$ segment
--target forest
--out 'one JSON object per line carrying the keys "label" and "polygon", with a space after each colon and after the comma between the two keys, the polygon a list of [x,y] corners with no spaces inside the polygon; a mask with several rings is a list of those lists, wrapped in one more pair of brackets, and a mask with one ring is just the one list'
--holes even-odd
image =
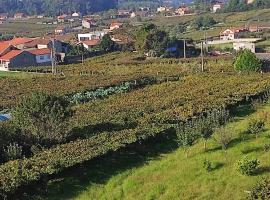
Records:
{"label": "forest", "polygon": [[102,11],[115,8],[117,7],[117,0],[97,0],[99,1],[93,0],[23,0],[25,1],[17,0],[0,0],[0,13],[8,13],[13,14],[17,12],[23,12],[30,15],[44,14],[50,16],[54,16],[65,13],[77,12],[81,12],[83,14]]}

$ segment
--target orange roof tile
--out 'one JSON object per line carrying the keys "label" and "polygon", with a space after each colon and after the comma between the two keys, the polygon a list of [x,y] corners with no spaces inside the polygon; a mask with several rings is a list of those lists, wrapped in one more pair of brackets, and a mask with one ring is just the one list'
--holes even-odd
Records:
{"label": "orange roof tile", "polygon": [[28,51],[28,52],[33,54],[36,55],[41,55],[50,54],[51,52],[51,50],[47,48],[43,49],[37,49]]}
{"label": "orange roof tile", "polygon": [[88,40],[81,42],[89,46],[94,46],[99,44],[100,42],[100,40],[98,39],[94,39],[92,40]]}
{"label": "orange roof tile", "polygon": [[9,46],[10,48],[10,44],[6,42],[0,42],[0,53],[1,53],[7,49]]}
{"label": "orange roof tile", "polygon": [[21,44],[28,43],[34,40],[33,38],[25,38],[19,37],[21,38],[15,38],[9,41],[6,41],[10,43],[8,44],[15,45],[15,46]]}
{"label": "orange roof tile", "polygon": [[0,56],[0,60],[9,61],[13,58],[22,53],[24,51],[18,50],[13,50],[9,52],[1,57]]}

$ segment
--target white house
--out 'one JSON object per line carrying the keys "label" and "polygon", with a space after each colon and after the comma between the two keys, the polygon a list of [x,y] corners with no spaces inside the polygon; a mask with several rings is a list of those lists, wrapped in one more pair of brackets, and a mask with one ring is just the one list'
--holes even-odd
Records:
{"label": "white house", "polygon": [[88,18],[89,19],[83,19],[82,22],[82,27],[85,28],[89,29],[94,25],[94,21],[93,20]]}
{"label": "white house", "polygon": [[83,34],[78,34],[78,40],[79,42],[89,40],[100,39],[109,32],[108,30],[105,30],[101,31],[96,31]]}
{"label": "white house", "polygon": [[74,12],[71,16],[74,18],[79,18],[81,16],[80,13],[76,12]]}
{"label": "white house", "polygon": [[43,65],[47,63],[49,64],[52,61],[51,50],[47,48],[48,49],[38,49],[27,51],[30,53],[34,55],[35,55],[36,61],[37,64],[39,65]]}
{"label": "white house", "polygon": [[239,33],[246,32],[247,30],[243,28],[235,28],[231,29],[226,29],[226,30],[221,32],[220,35],[220,39],[223,40],[233,40],[237,38],[239,34]]}
{"label": "white house", "polygon": [[244,49],[247,49],[254,53],[255,53],[255,43],[245,42],[237,42],[233,43],[233,49],[237,51]]}
{"label": "white house", "polygon": [[222,4],[214,4],[212,8],[213,13],[215,13],[222,8]]}

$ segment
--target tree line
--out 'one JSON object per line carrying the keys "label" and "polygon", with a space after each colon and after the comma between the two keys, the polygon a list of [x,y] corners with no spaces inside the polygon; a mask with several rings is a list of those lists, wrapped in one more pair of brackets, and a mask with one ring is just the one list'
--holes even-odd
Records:
{"label": "tree line", "polygon": [[105,11],[103,10],[113,9],[117,7],[117,0],[97,0],[99,1],[91,0],[23,0],[25,1],[17,0],[0,0],[0,13],[8,13],[13,14],[17,12],[22,12],[31,15],[44,14],[50,16],[54,16],[65,13],[80,12],[83,14],[94,12]]}

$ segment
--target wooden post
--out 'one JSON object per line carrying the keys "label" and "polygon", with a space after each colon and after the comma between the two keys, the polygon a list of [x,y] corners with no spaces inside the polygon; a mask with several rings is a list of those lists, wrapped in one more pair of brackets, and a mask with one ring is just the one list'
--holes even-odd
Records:
{"label": "wooden post", "polygon": [[203,40],[201,43],[201,67],[202,73],[204,70],[204,57],[203,44]]}

